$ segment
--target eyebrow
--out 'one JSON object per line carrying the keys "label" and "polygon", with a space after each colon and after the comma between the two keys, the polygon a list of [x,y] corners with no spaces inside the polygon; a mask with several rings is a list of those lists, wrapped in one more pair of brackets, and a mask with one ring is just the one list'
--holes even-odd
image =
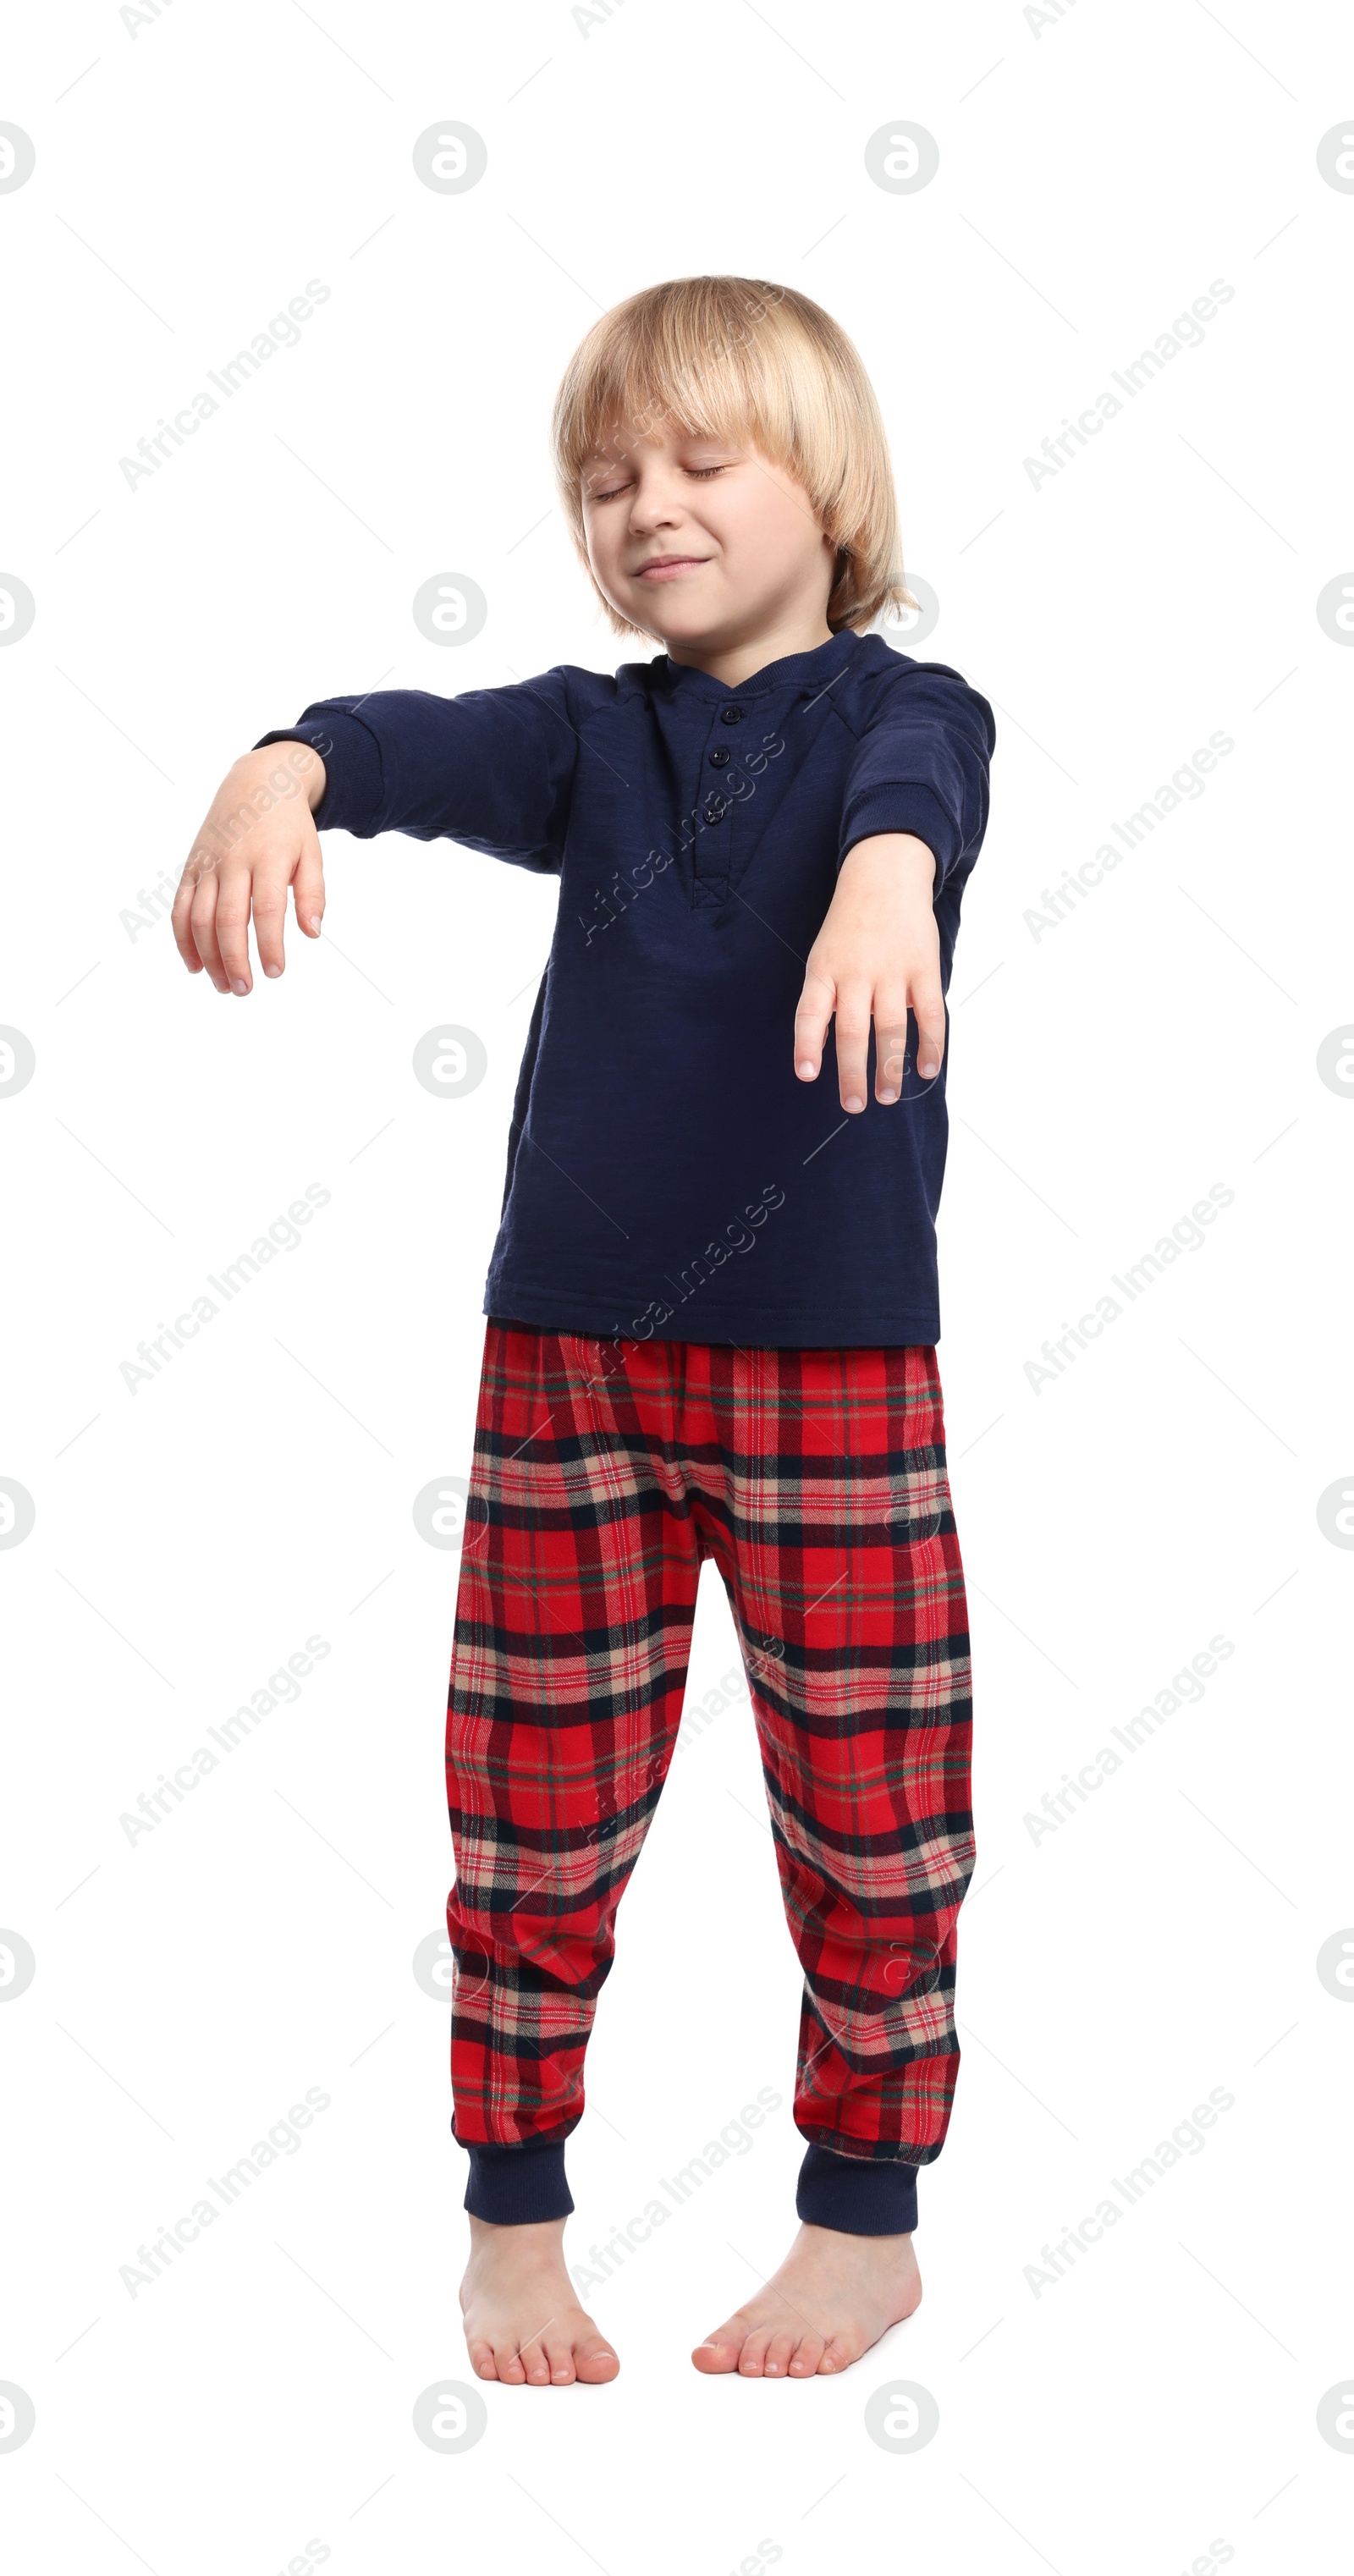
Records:
{"label": "eyebrow", "polygon": [[[674,441],[678,446],[712,447],[735,453],[750,452],[752,442],[747,439],[714,431],[682,430]],[[635,450],[627,447],[619,452],[594,449],[582,458],[578,469],[582,473],[610,470],[627,461]],[[649,443],[641,440],[635,443],[640,446]]]}

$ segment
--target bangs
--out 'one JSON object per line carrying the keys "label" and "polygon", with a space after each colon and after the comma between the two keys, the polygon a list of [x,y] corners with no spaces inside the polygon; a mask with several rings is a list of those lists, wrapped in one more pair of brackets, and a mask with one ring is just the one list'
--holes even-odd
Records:
{"label": "bangs", "polygon": [[[589,463],[614,453],[617,446],[668,426],[699,436],[766,445],[759,392],[747,354],[753,337],[748,316],[729,307],[725,297],[689,294],[657,304],[645,297],[614,309],[582,344],[562,384],[554,418],[557,468],[573,480]],[[785,291],[746,282],[747,301],[756,319]],[[683,280],[688,288],[711,289],[744,281]]]}

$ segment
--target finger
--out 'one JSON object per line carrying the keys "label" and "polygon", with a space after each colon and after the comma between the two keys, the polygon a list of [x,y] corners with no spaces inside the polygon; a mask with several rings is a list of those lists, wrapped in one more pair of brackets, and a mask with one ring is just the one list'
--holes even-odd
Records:
{"label": "finger", "polygon": [[293,878],[293,895],[297,922],[306,935],[313,938],[319,935],[325,908],[325,890],[321,847],[318,835],[312,825]]}
{"label": "finger", "polygon": [[[262,860],[254,869],[252,885],[252,912],[259,963],[265,976],[271,978],[280,976],[284,969],[284,932],[287,910],[288,862],[284,856]],[[249,969],[246,954],[245,973]]]}
{"label": "finger", "polygon": [[234,857],[223,862],[218,872],[218,890],[215,915],[215,931],[221,964],[232,991],[242,996],[252,989],[248,936],[253,871],[246,861]]}
{"label": "finger", "polygon": [[179,952],[190,973],[202,972],[203,962],[192,935],[191,920],[193,902],[203,865],[201,855],[195,851],[186,864],[175,896],[171,914],[172,933]]}
{"label": "finger", "polygon": [[208,868],[202,874],[193,893],[190,917],[190,933],[196,951],[215,989],[223,993],[229,990],[229,981],[220,956],[215,919],[219,888],[216,869]]}
{"label": "finger", "polygon": [[835,985],[832,979],[809,967],[795,1016],[794,1056],[796,1075],[802,1079],[815,1079],[820,1071],[827,1030],[835,1002]]}
{"label": "finger", "polygon": [[917,1068],[920,1076],[928,1081],[938,1074],[943,1057],[946,1037],[945,1003],[938,973],[927,972],[912,978],[911,999],[918,1030]]}
{"label": "finger", "polygon": [[867,1065],[871,1020],[869,988],[863,984],[838,990],[835,1022],[839,1093],[842,1108],[850,1113],[862,1112],[866,1106],[868,1082]]}
{"label": "finger", "polygon": [[908,1027],[906,987],[876,989],[873,1004],[876,1062],[875,1097],[887,1105],[899,1099],[903,1087]]}

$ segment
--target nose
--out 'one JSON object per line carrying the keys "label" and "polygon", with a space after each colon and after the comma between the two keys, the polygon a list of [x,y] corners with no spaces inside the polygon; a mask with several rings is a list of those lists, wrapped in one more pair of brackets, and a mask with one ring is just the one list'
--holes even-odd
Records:
{"label": "nose", "polygon": [[633,533],[640,535],[652,533],[661,528],[675,526],[681,514],[680,498],[665,476],[650,469],[642,472],[637,479],[631,503],[630,526]]}

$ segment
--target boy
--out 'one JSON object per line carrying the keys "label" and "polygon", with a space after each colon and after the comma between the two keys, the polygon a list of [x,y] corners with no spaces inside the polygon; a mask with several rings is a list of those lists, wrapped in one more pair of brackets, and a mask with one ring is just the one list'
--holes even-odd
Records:
{"label": "boy", "polygon": [[[776,2277],[693,2351],[701,2370],[801,2377],[845,2368],[917,2304],[916,2171],[943,2146],[959,2060],[953,2020],[955,1919],[973,1870],[967,1613],[945,1463],[933,1223],[943,1173],[945,1001],[962,892],[986,830],[993,713],[952,668],[910,660],[865,630],[904,590],[885,432],[856,350],[822,310],[794,292],[739,278],[689,278],[647,290],[602,317],[573,358],[555,406],[555,455],[566,518],[612,626],[665,647],[608,678],[574,666],[451,699],[403,689],[317,703],[234,765],[187,866],[173,915],[181,955],[221,991],[250,991],[249,911],[265,975],[281,974],[287,883],[302,927],[318,936],[324,896],[317,827],[451,839],[561,880],[560,909],[515,1095],[503,1213],[485,1293],[486,1338],[448,1700],[454,2135],[469,2150],[472,2253],[461,2294],[472,2365],[482,2377],[539,2386],[611,2379],[619,2362],[578,2301],[563,2259],[564,2142],[583,2112],[582,2062],[622,1895],[660,1791],[679,1721],[700,1563],[715,1557],[741,1631],[788,1920],[806,1974],[793,2116],[808,2145],[798,2184],[799,2236]],[[303,744],[304,802],[268,745]],[[840,1112],[816,1085],[832,1019]]]}

